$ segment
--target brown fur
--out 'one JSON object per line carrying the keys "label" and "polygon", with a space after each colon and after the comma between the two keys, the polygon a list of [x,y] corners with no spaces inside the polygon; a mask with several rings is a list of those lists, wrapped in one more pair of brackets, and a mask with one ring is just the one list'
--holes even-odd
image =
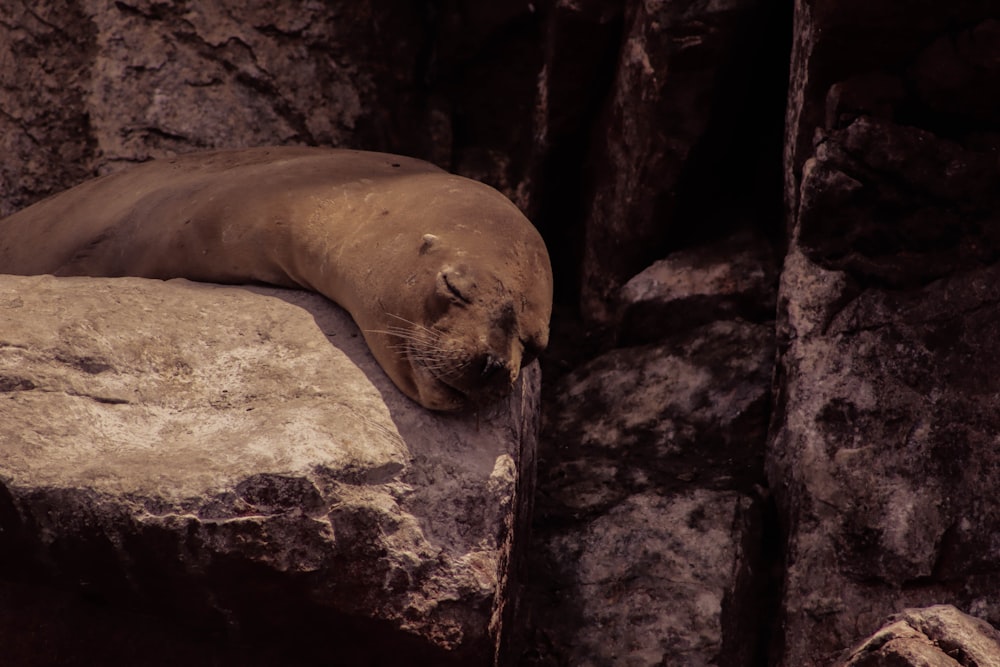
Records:
{"label": "brown fur", "polygon": [[544,245],[537,231],[508,199],[486,185],[445,172],[427,163],[394,155],[345,150],[289,147],[198,153],[145,163],[131,170],[98,178],[36,204],[0,221],[0,273],[175,278],[231,283],[260,282],[317,290],[348,310],[359,325],[376,359],[403,392],[430,409],[455,409],[496,399],[508,390],[522,367],[547,344],[552,295],[552,273]]}

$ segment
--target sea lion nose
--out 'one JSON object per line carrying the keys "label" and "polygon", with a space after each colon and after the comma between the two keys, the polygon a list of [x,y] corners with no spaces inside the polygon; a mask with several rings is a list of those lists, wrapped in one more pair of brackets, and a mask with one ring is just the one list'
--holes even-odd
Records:
{"label": "sea lion nose", "polygon": [[506,369],[506,363],[501,359],[487,353],[484,360],[480,375],[483,381],[490,381],[501,371]]}

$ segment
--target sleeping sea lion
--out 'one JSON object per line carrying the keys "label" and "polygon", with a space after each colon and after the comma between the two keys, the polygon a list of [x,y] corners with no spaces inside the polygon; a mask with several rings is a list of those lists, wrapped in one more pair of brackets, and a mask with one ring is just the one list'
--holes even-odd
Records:
{"label": "sleeping sea lion", "polygon": [[148,162],[131,169],[97,178],[28,207],[0,221],[0,273],[178,278],[221,283],[259,282],[318,291],[347,310],[359,326],[375,358],[401,391],[429,409],[450,410],[481,405],[505,395],[520,372],[547,344],[553,285],[550,261],[540,235],[514,204],[494,189],[416,159],[374,152],[300,147],[271,147],[190,154]]}

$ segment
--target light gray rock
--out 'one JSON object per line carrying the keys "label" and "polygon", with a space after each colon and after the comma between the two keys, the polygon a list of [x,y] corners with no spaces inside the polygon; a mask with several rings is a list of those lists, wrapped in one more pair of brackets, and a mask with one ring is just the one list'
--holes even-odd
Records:
{"label": "light gray rock", "polygon": [[515,541],[530,501],[539,373],[531,366],[510,399],[476,415],[440,415],[425,410],[401,395],[378,368],[348,316],[317,294],[260,287],[225,287],[183,281],[4,276],[0,280],[0,539],[7,578],[23,571],[60,586],[85,586],[118,605],[135,605],[206,628],[226,628],[239,632],[308,627],[315,649],[389,665],[401,649],[433,661],[490,663],[503,640],[505,616],[511,614]]}
{"label": "light gray rock", "polygon": [[539,459],[539,492],[532,543],[530,627],[536,629],[524,665],[751,665],[759,644],[766,571],[761,562],[763,501],[755,485],[762,473],[773,351],[771,326],[732,320],[716,322],[678,334],[656,344],[613,350],[576,369],[549,388]]}
{"label": "light gray rock", "polygon": [[622,345],[649,343],[713,321],[740,318],[752,322],[773,321],[774,317],[778,271],[771,247],[761,239],[744,234],[710,245],[676,252],[656,262],[631,279],[622,287],[619,298],[617,341]]}
{"label": "light gray rock", "polygon": [[558,562],[575,562],[572,611],[565,610],[576,621],[574,630],[566,637],[566,664],[590,667],[619,664],[637,667],[673,664],[697,667],[742,663],[723,658],[724,603],[728,604],[737,584],[742,544],[753,501],[741,494],[703,489],[674,495],[636,494],[587,523],[582,530],[558,536],[549,546]]}
{"label": "light gray rock", "polygon": [[997,333],[1000,329],[1000,244],[997,148],[997,86],[998,68],[995,12],[981,3],[964,0],[920,9],[883,0],[796,0],[785,160],[790,239],[779,291],[778,350],[772,439],[768,447],[766,471],[787,536],[777,665],[826,667],[845,648],[870,635],[896,610],[948,602],[995,625],[1000,621],[1000,607],[992,594],[1000,585],[995,555],[1000,533],[1000,459],[997,452]]}
{"label": "light gray rock", "polygon": [[908,609],[891,617],[888,623],[852,651],[844,661],[839,663],[841,667],[1000,667],[1000,632],[984,621],[961,612],[951,605],[936,605],[926,608]]}

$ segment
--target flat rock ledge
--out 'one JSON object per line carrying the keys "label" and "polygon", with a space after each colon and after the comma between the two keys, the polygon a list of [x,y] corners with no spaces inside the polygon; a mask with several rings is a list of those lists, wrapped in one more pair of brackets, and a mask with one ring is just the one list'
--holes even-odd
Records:
{"label": "flat rock ledge", "polygon": [[[143,655],[145,664],[268,664],[300,664],[411,665],[493,664],[505,645],[521,537],[530,508],[538,421],[538,366],[530,366],[509,400],[476,414],[450,415],[428,412],[399,393],[374,362],[350,317],[319,295],[276,288],[210,285],[185,281],[0,276],[0,639],[14,664],[87,664]],[[122,641],[109,629],[123,625],[137,630]],[[244,646],[239,656],[220,645]]]}

